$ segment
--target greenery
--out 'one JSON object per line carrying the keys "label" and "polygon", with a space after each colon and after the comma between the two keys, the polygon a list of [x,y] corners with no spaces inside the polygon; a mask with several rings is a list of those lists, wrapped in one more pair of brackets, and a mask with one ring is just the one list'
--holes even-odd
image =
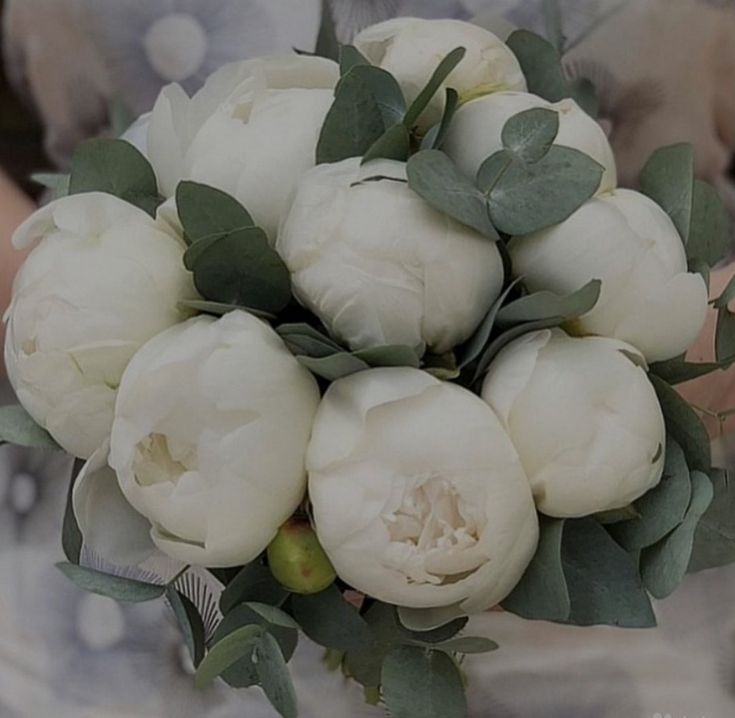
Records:
{"label": "greenery", "polygon": [[68,192],[72,195],[90,192],[102,192],[113,195],[142,209],[152,216],[156,215],[156,210],[163,200],[158,191],[156,176],[149,162],[132,144],[120,139],[93,139],[82,143],[76,151],[73,158]]}
{"label": "greenery", "polygon": [[48,432],[37,424],[21,405],[8,405],[0,407],[0,444],[8,443],[30,448],[51,449],[56,449],[60,448]]}
{"label": "greenery", "polygon": [[[511,117],[502,129],[502,149],[484,160],[476,177],[467,177],[440,148],[460,103],[458,92],[444,83],[466,54],[460,46],[443,58],[412,104],[407,103],[398,81],[350,46],[339,47],[327,2],[316,53],[339,60],[341,77],[318,140],[316,162],[327,163],[352,158],[406,161],[409,188],[435,209],[495,243],[505,262],[506,280],[503,292],[465,344],[439,357],[425,353],[425,347],[384,346],[352,352],[294,300],[289,272],[265,232],[243,204],[218,189],[189,180],[179,183],[175,200],[186,246],[183,260],[202,299],[182,301],[182,309],[219,316],[239,308],[272,324],[290,352],[324,384],[373,367],[410,366],[476,390],[495,357],[512,341],[538,329],[569,328],[598,304],[602,285],[597,279],[569,295],[530,291],[521,277],[514,279],[506,246],[509,237],[529,234],[562,222],[598,192],[604,168],[583,153],[557,144],[559,113],[536,108]],[[218,603],[223,618],[209,631],[196,597],[175,586],[104,573],[81,564],[81,535],[71,507],[72,478],[62,540],[67,560],[58,568],[81,589],[121,601],[142,602],[165,598],[182,632],[196,670],[196,684],[203,688],[219,678],[235,688],[259,686],[284,718],[297,716],[297,703],[288,668],[301,632],[328,651],[329,664],[363,686],[371,702],[382,702],[392,718],[464,718],[467,710],[461,664],[464,656],[498,649],[490,638],[464,635],[467,618],[432,622],[432,630],[416,630],[438,615],[433,610],[408,612],[353,592],[337,578],[307,519],[307,503],[298,518],[310,530],[309,543],[298,558],[323,557],[321,581],[307,585],[299,579],[299,561],[279,562],[278,540],[258,560],[232,571],[211,571],[225,583]],[[521,580],[502,607],[524,618],[585,626],[649,627],[656,624],[650,598],[668,596],[687,573],[735,562],[735,492],[726,473],[713,468],[708,436],[699,414],[673,388],[676,384],[729,367],[735,360],[735,314],[728,306],[735,298],[735,279],[714,303],[718,313],[715,362],[694,364],[681,357],[651,365],[649,374],[666,421],[665,467],[661,483],[631,505],[586,518],[564,520],[541,516],[539,548]],[[681,237],[691,267],[705,276],[729,251],[730,220],[714,189],[695,178],[692,147],[678,144],[655,152],[643,171],[640,188],[669,215]],[[105,191],[154,215],[161,202],[154,171],[138,149],[121,140],[94,140],[79,147],[70,175],[36,178],[59,195]],[[546,0],[544,10],[549,41],[526,31],[515,32],[508,41],[527,78],[530,91],[554,102],[571,96],[588,108],[596,103],[588,83],[568,81],[559,59],[566,43],[556,1]],[[57,450],[56,441],[19,406],[0,408],[0,442]],[[437,98],[445,100],[440,121],[427,129],[427,110]]]}

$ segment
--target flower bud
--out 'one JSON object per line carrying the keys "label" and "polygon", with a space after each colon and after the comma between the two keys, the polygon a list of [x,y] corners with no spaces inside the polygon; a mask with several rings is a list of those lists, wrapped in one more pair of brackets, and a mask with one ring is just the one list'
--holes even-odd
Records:
{"label": "flower bud", "polygon": [[299,183],[288,217],[279,233],[277,248],[291,272],[294,290],[299,300],[318,316],[334,335],[356,350],[387,344],[401,344],[422,349],[426,346],[441,355],[469,337],[500,293],[504,277],[503,264],[496,245],[475,231],[436,211],[407,186],[405,163],[380,159],[361,166],[358,157],[338,163],[321,165],[308,172]]}
{"label": "flower bud", "polygon": [[579,150],[599,163],[605,169],[598,192],[605,192],[615,189],[618,181],[614,154],[602,128],[594,119],[585,113],[573,99],[564,99],[556,103],[551,103],[533,94],[516,92],[501,92],[477,99],[462,106],[455,115],[442,148],[457,164],[464,173],[474,179],[482,163],[489,157],[503,149],[502,130],[507,121],[517,114],[532,109],[545,109],[557,112],[559,119],[559,130],[554,144]]}
{"label": "flower bud", "polygon": [[450,19],[433,20],[413,18],[396,18],[369,27],[356,36],[354,44],[372,63],[388,71],[396,77],[409,103],[413,101],[424,88],[443,58],[458,47],[466,48],[465,56],[440,87],[420,121],[420,127],[427,128],[440,121],[444,106],[447,87],[458,91],[461,102],[490,93],[507,90],[526,91],[526,81],[515,55],[501,40],[490,32],[474,24]]}
{"label": "flower bud", "polygon": [[11,305],[5,317],[8,324],[5,348],[5,361],[9,379],[26,410],[70,453],[88,459],[109,437],[117,388],[126,365],[138,349],[153,336],[188,317],[179,306],[180,300],[198,298],[189,273],[183,268],[184,243],[170,226],[156,221],[139,208],[113,196],[99,192],[68,196],[39,209],[16,231],[13,240],[17,247],[35,246],[15,278]]}
{"label": "flower bud", "polygon": [[598,337],[571,338],[559,330],[531,333],[507,346],[493,362],[482,389],[482,396],[494,410],[509,433],[530,481],[538,510],[550,516],[568,518],[584,516],[627,506],[658,484],[662,476],[665,448],[665,425],[657,396],[642,364],[642,357],[630,346],[616,340]]}
{"label": "flower bud", "polygon": [[571,294],[595,278],[601,281],[601,295],[595,307],[575,323],[574,333],[613,337],[633,345],[651,362],[663,361],[684,353],[695,341],[705,321],[708,295],[703,276],[688,271],[685,249],[673,222],[657,204],[645,196],[631,190],[618,190],[589,201],[564,222],[533,234],[512,239],[509,246],[515,276],[521,276],[529,291],[547,290],[560,294]]}
{"label": "flower bud", "polygon": [[289,591],[300,594],[309,594],[318,593],[329,587],[337,577],[334,568],[319,542],[317,536],[307,519],[292,518],[280,528],[276,536],[269,545],[267,552],[270,570],[275,578]]}

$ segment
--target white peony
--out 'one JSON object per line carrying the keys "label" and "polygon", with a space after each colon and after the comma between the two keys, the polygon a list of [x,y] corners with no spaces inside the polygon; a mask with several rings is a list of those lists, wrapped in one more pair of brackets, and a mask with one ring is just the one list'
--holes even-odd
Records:
{"label": "white peony", "polygon": [[677,230],[666,213],[649,198],[631,190],[619,190],[589,201],[562,224],[511,241],[509,247],[515,275],[523,277],[526,285],[531,291],[548,290],[563,294],[575,291],[594,279],[602,280],[601,295],[597,305],[574,325],[575,332],[613,337],[633,345],[651,362],[666,360],[684,353],[695,341],[704,323],[708,297],[706,285],[701,275],[688,272],[685,250]]}
{"label": "white peony", "polygon": [[141,210],[109,194],[91,193],[62,198],[37,211],[16,232],[12,241],[18,249],[36,245],[16,276],[11,304],[6,315],[7,327],[5,358],[8,375],[21,403],[38,423],[45,427],[62,447],[76,456],[88,458],[109,436],[116,393],[124,368],[138,348],[156,334],[188,317],[177,305],[180,300],[196,298],[190,274],[182,266],[183,242],[167,225],[157,222]]}
{"label": "white peony", "polygon": [[503,264],[496,245],[469,228],[434,210],[407,186],[405,164],[389,160],[373,160],[362,167],[356,158],[311,169],[300,181],[287,219],[280,229],[277,248],[292,273],[294,291],[302,303],[319,316],[333,334],[356,350],[383,344],[400,344],[430,348],[439,354],[468,339],[499,294],[503,283]]}
{"label": "white peony", "polygon": [[330,60],[295,55],[251,60],[225,66],[211,76],[201,90],[190,99],[179,85],[171,85],[162,90],[150,118],[146,145],[149,158],[156,171],[162,193],[168,197],[173,195],[180,180],[190,179],[214,186],[234,196],[250,211],[256,221],[273,238],[293,187],[300,175],[314,165],[317,142],[322,125],[333,100],[333,89],[339,77],[338,65]]}
{"label": "white peony", "polygon": [[591,117],[585,113],[573,99],[565,99],[553,104],[533,94],[518,92],[502,92],[474,100],[460,107],[453,120],[442,148],[457,164],[462,171],[474,179],[482,163],[488,158],[503,148],[501,136],[505,123],[515,115],[528,110],[541,108],[557,112],[559,119],[559,132],[554,144],[576,149],[589,156],[605,168],[598,192],[607,192],[616,188],[617,174],[614,154],[602,127]]}
{"label": "white peony", "polygon": [[354,45],[372,63],[393,74],[399,82],[408,102],[412,102],[425,86],[443,58],[458,46],[467,49],[464,58],[441,86],[421,120],[420,126],[427,128],[439,121],[444,108],[446,88],[452,88],[457,91],[462,102],[490,93],[508,90],[526,91],[527,87],[520,65],[511,50],[494,34],[476,25],[452,19],[436,20],[412,18],[396,18],[372,26],[359,33],[354,40]]}
{"label": "white peony", "polygon": [[163,552],[186,563],[215,567],[240,565],[249,562],[265,549],[283,522],[295,511],[304,494],[306,483],[304,457],[320,395],[316,382],[288,351],[279,337],[267,324],[244,312],[235,311],[218,320],[200,316],[158,335],[140,350],[125,372],[120,388],[111,438],[110,465],[116,470],[122,491],[133,507],[150,521],[153,541]]}
{"label": "white peony", "polygon": [[388,368],[365,371],[334,382],[326,393],[317,415],[307,458],[314,523],[319,539],[340,577],[351,586],[382,601],[410,608],[454,607],[457,614],[479,612],[500,602],[517,584],[535,552],[539,528],[529,485],[517,454],[495,414],[476,396],[454,384],[444,383],[417,369]]}
{"label": "white peony", "polygon": [[663,471],[665,447],[664,419],[654,390],[644,369],[633,360],[643,360],[632,347],[616,340],[598,337],[570,338],[560,330],[531,333],[514,342],[501,352],[491,366],[482,390],[482,395],[502,421],[516,447],[531,484],[537,506],[542,513],[557,517],[579,517],[625,507],[658,484]]}

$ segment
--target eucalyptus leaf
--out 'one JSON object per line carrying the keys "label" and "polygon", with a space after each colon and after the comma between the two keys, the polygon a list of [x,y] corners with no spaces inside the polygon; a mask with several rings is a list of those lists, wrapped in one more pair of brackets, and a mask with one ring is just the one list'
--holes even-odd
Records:
{"label": "eucalyptus leaf", "polygon": [[261,228],[252,227],[223,235],[208,247],[197,259],[193,266],[194,282],[198,291],[205,299],[221,303],[240,305],[271,313],[279,313],[291,300],[291,283],[288,269],[276,251],[269,246],[267,237]]}
{"label": "eucalyptus leaf", "polygon": [[223,591],[220,597],[220,608],[223,614],[227,614],[239,604],[254,602],[271,605],[281,605],[288,595],[287,591],[276,581],[268,567],[258,562],[254,562],[241,569]]}
{"label": "eucalyptus leaf", "polygon": [[441,381],[452,381],[460,376],[461,370],[458,366],[456,356],[453,352],[448,352],[440,355],[428,353],[424,355],[422,368],[423,370]]}
{"label": "eucalyptus leaf", "polygon": [[[269,632],[278,642],[286,659],[290,660],[296,648],[298,641],[298,631],[292,628],[287,628],[273,623],[245,603],[238,603],[226,613],[215,631],[213,638],[213,646],[222,641],[229,635],[245,626],[257,626],[260,630]],[[222,677],[228,685],[238,688],[250,687],[258,682],[258,676],[251,652],[230,665],[222,673]]]}
{"label": "eucalyptus leaf", "polygon": [[728,364],[735,360],[735,315],[730,310],[728,305],[735,299],[735,276],[728,283],[722,293],[714,302],[714,306],[718,311],[715,338],[715,354],[718,362]]}
{"label": "eucalyptus leaf", "polygon": [[648,596],[642,585],[637,566],[629,554],[614,541],[605,528],[592,518],[566,521],[562,543],[562,562],[571,604],[571,611],[568,622],[579,626],[602,625],[636,628],[652,627],[656,625],[656,619]]}
{"label": "eucalyptus leaf", "polygon": [[721,309],[727,307],[727,305],[735,299],[735,275],[729,281],[725,288],[720,295],[714,302],[714,308]]}
{"label": "eucalyptus leaf", "polygon": [[480,190],[487,195],[502,178],[505,173],[509,170],[515,159],[511,153],[506,150],[499,150],[485,160],[481,164],[476,176],[476,183]]}
{"label": "eucalyptus leaf", "polygon": [[718,309],[715,337],[715,352],[717,361],[724,364],[729,364],[735,360],[735,314],[730,311],[729,307],[725,306]]}
{"label": "eucalyptus leaf", "polygon": [[7,443],[30,448],[52,449],[59,450],[59,446],[46,430],[39,426],[21,405],[7,405],[0,407],[0,443]]}
{"label": "eucalyptus leaf", "polygon": [[688,271],[691,273],[696,273],[701,275],[705,282],[708,293],[709,293],[711,281],[711,268],[704,260],[694,257],[696,258],[688,258],[687,263]]}
{"label": "eucalyptus leaf", "polygon": [[711,456],[709,436],[701,420],[689,404],[668,384],[654,375],[648,375],[658,396],[666,423],[667,435],[680,445],[684,452],[690,469],[708,473],[711,467]]}
{"label": "eucalyptus leaf", "polygon": [[410,137],[409,132],[403,124],[399,123],[391,127],[372,144],[363,157],[362,164],[377,159],[389,159],[406,162],[410,154]]}
{"label": "eucalyptus leaf", "polygon": [[715,266],[727,256],[732,246],[732,224],[730,216],[715,188],[706,182],[695,179],[692,205],[691,226],[687,248],[687,256],[691,259],[697,258],[702,260],[711,267]]}
{"label": "eucalyptus leaf", "polygon": [[255,664],[259,682],[265,694],[273,706],[283,718],[297,718],[298,712],[296,694],[284,657],[276,640],[270,634],[266,633],[260,636],[256,643],[255,650]]}
{"label": "eucalyptus leaf", "polygon": [[649,371],[657,376],[672,386],[698,378],[726,368],[727,364],[722,364],[718,362],[698,363],[692,363],[688,362],[682,358],[675,358],[670,360],[655,363],[650,366]]}
{"label": "eucalyptus leaf", "polygon": [[210,186],[190,181],[181,181],[176,190],[176,203],[179,219],[184,229],[186,239],[190,244],[206,239],[218,238],[220,235],[254,227],[255,223],[248,211],[235,199],[223,191]]}
{"label": "eucalyptus leaf", "polygon": [[691,502],[683,522],[669,535],[653,546],[644,550],[641,555],[641,574],[646,586],[653,596],[660,599],[668,596],[678,587],[685,575],[690,562],[697,525],[711,504],[713,497],[713,487],[708,475],[695,470],[691,475]]}
{"label": "eucalyptus leaf", "polygon": [[251,661],[255,646],[258,640],[265,632],[261,626],[255,625],[246,625],[235,630],[220,640],[214,643],[198,667],[195,676],[195,685],[199,688],[203,688],[209,685],[216,678],[223,675],[226,671],[242,661]]}
{"label": "eucalyptus leaf", "polygon": [[463,637],[454,639],[435,645],[435,649],[444,651],[448,653],[458,653],[467,655],[474,654],[480,654],[492,652],[499,649],[498,644],[490,639],[482,637]]}
{"label": "eucalyptus leaf", "polygon": [[376,602],[364,613],[364,619],[368,624],[372,638],[369,645],[348,651],[345,657],[345,667],[349,675],[362,685],[366,687],[376,687],[380,685],[381,677],[381,667],[386,655],[395,647],[401,644],[402,628],[399,624],[395,607],[381,602]]}
{"label": "eucalyptus leaf", "polygon": [[600,523],[605,526],[613,526],[623,522],[641,518],[641,516],[633,504],[622,508],[605,511],[594,514],[594,518]]}
{"label": "eucalyptus leaf", "polygon": [[338,162],[351,157],[362,157],[388,128],[402,121],[405,111],[405,100],[396,79],[384,70],[368,65],[356,64],[341,79],[336,89],[334,102],[326,116],[317,145],[317,164]]}
{"label": "eucalyptus leaf", "polygon": [[421,149],[433,149],[440,150],[445,140],[455,114],[459,106],[459,96],[456,90],[452,88],[447,88],[446,93],[445,104],[441,122],[429,131],[422,142]]}
{"label": "eucalyptus leaf", "polygon": [[488,207],[493,224],[498,230],[511,235],[522,235],[534,232],[564,221],[596,193],[599,188],[604,168],[589,156],[573,148],[553,145],[545,156],[534,164],[513,161],[488,190]]}
{"label": "eucalyptus leaf", "polygon": [[440,150],[422,150],[410,158],[407,164],[407,173],[410,187],[430,205],[460,222],[471,227],[491,240],[499,239],[497,232],[491,222],[486,198],[470,179],[463,175],[451,159]]}
{"label": "eucalyptus leaf", "polygon": [[403,646],[393,650],[386,658],[382,670],[382,680],[383,698],[387,709],[392,718],[467,718],[467,704],[462,679],[457,666],[451,658],[441,651],[426,651],[417,647]]}
{"label": "eucalyptus leaf", "polygon": [[420,366],[419,356],[413,348],[403,345],[386,345],[350,352],[341,347],[328,337],[309,325],[303,324],[281,325],[277,330],[286,343],[290,351],[296,356],[300,363],[315,374],[329,381],[334,381],[345,376],[373,367],[390,366],[408,366],[416,368]]}
{"label": "eucalyptus leaf", "polygon": [[[436,627],[429,630],[411,630],[402,622],[406,620],[405,614],[399,621],[399,612],[395,606],[376,602],[366,612],[364,618],[368,624],[372,638],[369,644],[350,650],[346,654],[344,663],[348,674],[365,687],[372,688],[379,686],[381,679],[381,667],[385,658],[390,651],[401,645],[414,645],[418,643],[425,646],[431,644],[440,644],[452,640],[464,628],[468,621],[466,617],[445,621]],[[421,611],[416,608],[411,614]]]}
{"label": "eucalyptus leaf", "polygon": [[559,317],[554,317],[550,319],[540,320],[519,325],[512,328],[499,335],[489,344],[480,357],[477,367],[475,371],[472,383],[477,382],[486,373],[495,357],[507,346],[512,342],[529,333],[537,331],[559,327],[563,322]]}
{"label": "eucalyptus leaf", "polygon": [[462,47],[457,47],[444,58],[434,72],[426,85],[411,104],[406,113],[403,122],[406,128],[412,129],[415,125],[443,84],[466,55],[466,49]]}
{"label": "eucalyptus leaf", "polygon": [[73,465],[68,488],[62,527],[62,548],[65,556],[71,564],[79,565],[84,541],[77,519],[74,512],[73,498],[75,485],[80,472],[84,466],[85,462],[80,459],[76,459]]}
{"label": "eucalyptus leaf", "polygon": [[296,356],[300,364],[316,375],[331,382],[370,368],[368,364],[355,356],[346,352],[343,352],[320,358],[298,355]]}
{"label": "eucalyptus leaf", "polygon": [[505,124],[502,130],[502,141],[504,148],[516,158],[526,163],[536,163],[545,157],[551,148],[559,132],[559,115],[556,111],[542,108],[533,108],[522,112],[510,118]]}
{"label": "eucalyptus leaf", "polygon": [[206,640],[203,620],[194,603],[180,592],[169,586],[166,592],[167,599],[173,611],[184,638],[186,644],[195,667],[199,666],[204,657]]}
{"label": "eucalyptus leaf", "polygon": [[296,355],[312,356],[316,358],[327,357],[345,350],[325,334],[305,323],[281,324],[276,330],[288,347],[290,351]]}
{"label": "eucalyptus leaf", "polygon": [[106,574],[96,570],[71,563],[58,563],[57,566],[63,574],[80,588],[86,591],[114,599],[121,602],[146,602],[162,597],[166,591],[166,585],[156,585],[120,576]]}
{"label": "eucalyptus leaf", "polygon": [[673,439],[668,439],[666,449],[666,459],[663,477],[658,485],[635,502],[635,507],[638,517],[608,528],[610,532],[617,542],[630,553],[654,545],[675,529],[684,521],[690,504],[692,488],[690,474],[683,451]]}
{"label": "eucalyptus leaf", "polygon": [[370,61],[355,47],[352,45],[341,45],[339,55],[340,75],[343,76],[349,72],[355,65],[371,65]]}
{"label": "eucalyptus leaf", "polygon": [[735,563],[735,486],[726,471],[716,470],[710,476],[714,489],[714,493],[712,503],[698,524],[695,535],[694,544],[688,571],[694,572]]}
{"label": "eucalyptus leaf", "polygon": [[530,620],[565,621],[570,617],[571,604],[563,568],[561,554],[564,520],[554,519],[540,516],[540,536],[537,551],[521,580],[512,592],[502,603],[504,609],[514,614]]}
{"label": "eucalyptus leaf", "polygon": [[275,319],[275,315],[271,313],[255,309],[248,307],[203,300],[181,300],[178,305],[186,309],[190,309],[200,313],[208,314],[216,316],[222,316],[233,311],[244,311],[262,319],[270,320]]}
{"label": "eucalyptus leaf", "polygon": [[407,367],[419,368],[421,363],[420,358],[415,349],[406,345],[381,345],[356,351],[352,354],[357,358],[365,362],[372,367],[409,366]]}
{"label": "eucalyptus leaf", "polygon": [[520,282],[522,278],[518,278],[511,282],[492,306],[479,326],[473,335],[462,348],[458,361],[458,368],[463,369],[479,357],[489,340],[496,323],[498,314],[510,294]]}
{"label": "eucalyptus leaf", "polygon": [[542,291],[527,295],[503,307],[497,315],[497,323],[499,327],[507,327],[530,322],[558,318],[561,323],[579,318],[592,310],[596,305],[600,295],[601,287],[601,281],[593,280],[579,290],[570,295],[562,296],[546,291]]}
{"label": "eucalyptus leaf", "polygon": [[158,192],[156,176],[148,160],[132,145],[126,141],[118,139],[92,139],[84,142],[78,147],[73,157],[69,189],[70,195],[92,192],[102,192],[113,195],[136,206],[154,216],[162,200]]}
{"label": "eucalyptus leaf", "polygon": [[52,199],[58,199],[68,195],[70,186],[70,175],[61,173],[35,173],[31,175],[31,181],[51,191]]}
{"label": "eucalyptus leaf", "polygon": [[[414,609],[398,608],[396,613],[400,635],[414,641],[419,641],[424,644],[441,644],[453,639],[464,629],[469,621],[468,617],[464,616],[447,619],[445,614],[437,624],[436,613],[433,609]],[[421,615],[423,622],[431,627],[417,625],[417,615]],[[458,611],[451,607],[448,614],[456,616]],[[424,614],[429,614],[431,619],[427,621]]]}
{"label": "eucalyptus leaf", "polygon": [[299,626],[293,618],[278,607],[258,602],[248,602],[244,604],[266,621],[272,626],[276,626],[287,629],[299,630]]}
{"label": "eucalyptus leaf", "polygon": [[340,45],[338,40],[332,8],[329,0],[322,0],[321,5],[321,20],[314,54],[319,57],[334,60],[338,60],[340,53]]}
{"label": "eucalyptus leaf", "polygon": [[321,593],[308,595],[294,595],[291,600],[291,606],[294,616],[304,632],[311,640],[325,647],[342,651],[363,650],[368,646],[372,638],[368,625],[356,609],[344,600],[340,591],[333,585]]}
{"label": "eucalyptus leaf", "polygon": [[526,30],[517,30],[511,34],[506,43],[519,61],[528,86],[528,92],[539,96],[551,102],[558,102],[569,95],[569,90],[562,66],[559,51],[548,41],[536,34]]}
{"label": "eucalyptus leaf", "polygon": [[693,148],[690,144],[683,143],[661,147],[654,152],[642,171],[640,177],[640,184],[642,192],[651,198],[667,213],[674,223],[684,243],[688,243],[691,222],[694,185],[694,157]]}

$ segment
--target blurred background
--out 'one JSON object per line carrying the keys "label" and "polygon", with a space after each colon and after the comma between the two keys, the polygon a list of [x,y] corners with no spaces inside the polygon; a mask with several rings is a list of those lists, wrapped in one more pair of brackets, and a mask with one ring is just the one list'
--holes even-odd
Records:
{"label": "blurred background", "polygon": [[[364,26],[398,15],[471,19],[503,36],[516,26],[545,33],[549,25],[544,0],[163,0],[3,0],[1,6],[3,71],[0,77],[0,249],[0,293],[5,297],[17,258],[7,249],[11,230],[43,197],[43,188],[30,180],[32,172],[64,171],[78,142],[92,136],[120,133],[136,116],[149,110],[160,88],[174,80],[193,93],[210,73],[226,62],[264,54],[314,49],[324,4],[333,15],[340,41],[346,42]],[[256,690],[235,692],[221,685],[204,692],[193,690],[190,661],[164,604],[121,606],[104,598],[81,594],[55,570],[70,463],[64,456],[0,446],[0,718],[231,717],[264,718],[274,715]],[[475,627],[501,643],[502,651],[468,662],[472,718],[725,718],[735,717],[735,569],[693,575],[676,595],[657,606],[660,628],[648,631],[572,628],[523,621],[497,612],[477,618]],[[694,145],[698,175],[714,183],[731,211],[735,211],[730,169],[735,142],[735,0],[560,0],[567,51],[564,64],[570,76],[590,78],[597,90],[601,119],[616,152],[622,183],[634,187],[644,162],[658,146],[686,140]],[[294,673],[304,718],[383,715],[381,711],[363,706],[360,693],[320,665],[317,649],[305,643],[295,658]],[[726,435],[716,446],[727,463],[732,463]],[[2,404],[12,400],[9,388],[2,386]]]}

